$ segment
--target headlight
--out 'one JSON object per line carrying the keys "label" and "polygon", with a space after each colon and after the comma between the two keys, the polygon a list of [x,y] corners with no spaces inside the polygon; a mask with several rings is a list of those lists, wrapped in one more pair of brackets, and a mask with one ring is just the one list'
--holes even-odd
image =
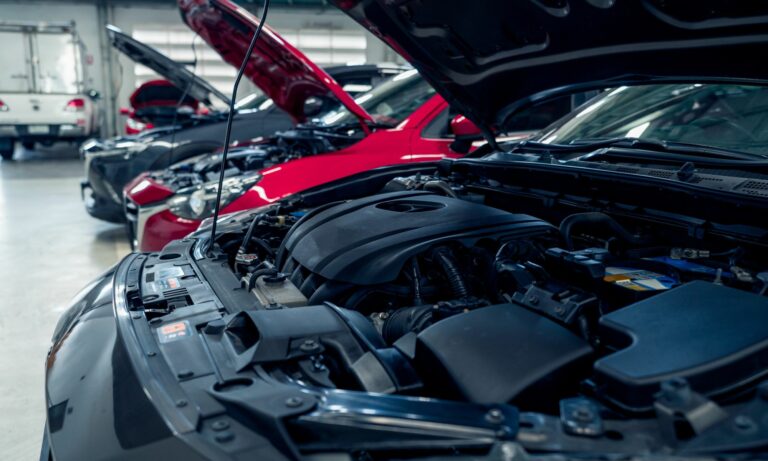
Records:
{"label": "headlight", "polygon": [[138,132],[145,130],[147,128],[147,124],[131,117],[126,118],[126,124],[129,128]]}
{"label": "headlight", "polygon": [[[179,191],[178,195],[169,201],[169,208],[172,213],[181,218],[199,220],[210,217],[213,213],[217,192],[217,182],[212,182],[189,191]],[[254,175],[231,177],[224,180],[221,196],[221,208],[223,208],[242,195],[262,178],[261,174],[252,174]]]}

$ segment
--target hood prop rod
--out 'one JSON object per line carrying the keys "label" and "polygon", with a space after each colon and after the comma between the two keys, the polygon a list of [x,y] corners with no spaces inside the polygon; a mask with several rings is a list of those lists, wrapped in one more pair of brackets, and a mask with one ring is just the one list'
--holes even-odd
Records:
{"label": "hood prop rod", "polygon": [[238,88],[254,48],[266,21],[269,7],[269,0],[265,0],[261,19],[257,28],[251,40],[248,48],[238,72],[233,87],[232,94],[230,101],[224,143],[224,149],[222,154],[216,198],[211,229],[211,236],[208,251],[209,255],[212,253],[215,242],[217,223],[221,206],[220,202],[230,144],[232,124],[235,113],[235,104]]}

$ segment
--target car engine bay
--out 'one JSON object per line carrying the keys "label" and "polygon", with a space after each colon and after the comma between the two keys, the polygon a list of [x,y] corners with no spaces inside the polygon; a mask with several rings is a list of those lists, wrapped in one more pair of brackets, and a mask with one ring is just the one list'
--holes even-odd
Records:
{"label": "car engine bay", "polygon": [[[691,230],[594,210],[562,213],[567,207],[549,206],[534,215],[525,201],[470,181],[418,174],[389,180],[380,193],[308,206],[301,199],[256,210],[218,234],[211,254],[198,253],[196,265],[182,260],[180,246],[189,245],[191,239],[171,244],[162,253],[148,254],[133,303],[158,328],[188,317],[184,310],[209,304],[207,320],[192,328],[222,348],[214,357],[226,357],[236,382],[244,373],[306,389],[359,392],[474,404],[494,408],[508,404],[521,411],[518,438],[529,435],[527,449],[563,448],[592,451],[584,443],[606,443],[612,450],[706,448],[734,442],[742,422],[744,438],[757,434],[749,424],[768,389],[761,383],[768,368],[768,279],[764,243],[691,234]],[[303,426],[294,428],[315,448],[324,446]],[[719,438],[698,436],[721,432]]]}
{"label": "car engine bay", "polygon": [[[294,129],[277,133],[272,137],[249,144],[231,148],[228,155],[225,177],[231,177],[250,172],[254,172],[296,159],[333,152],[353,144],[361,139],[360,125],[328,128],[320,128],[310,125],[299,125]],[[200,186],[218,179],[221,166],[221,154],[217,153],[194,157],[176,164],[166,169],[150,173],[153,178],[163,184],[176,190]]]}

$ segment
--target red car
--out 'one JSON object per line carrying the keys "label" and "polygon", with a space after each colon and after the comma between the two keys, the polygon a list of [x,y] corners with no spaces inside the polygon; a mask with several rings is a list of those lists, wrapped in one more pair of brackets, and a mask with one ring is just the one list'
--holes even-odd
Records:
{"label": "red car", "polygon": [[172,124],[174,117],[174,112],[180,112],[175,117],[182,118],[187,117],[193,114],[207,114],[207,109],[201,106],[199,102],[190,96],[186,96],[183,101],[179,101],[184,92],[171,82],[163,79],[158,79],[145,82],[134,90],[129,99],[130,107],[120,108],[120,114],[126,116],[124,130],[126,135],[133,135],[158,126],[164,126]]}
{"label": "red car", "polygon": [[183,93],[177,86],[167,80],[158,79],[142,83],[139,87],[134,90],[129,99],[132,107],[120,107],[120,115],[125,115],[125,134],[129,135],[152,129],[156,126],[172,125],[175,111],[177,119],[181,120],[195,114],[206,114],[209,110],[202,106],[198,100],[190,96],[186,96],[183,101],[179,101]]}

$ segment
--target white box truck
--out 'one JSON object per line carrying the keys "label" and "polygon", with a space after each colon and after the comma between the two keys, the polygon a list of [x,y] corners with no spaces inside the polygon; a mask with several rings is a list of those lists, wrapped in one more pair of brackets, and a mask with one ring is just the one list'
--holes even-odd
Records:
{"label": "white box truck", "polygon": [[30,149],[37,143],[49,144],[59,141],[79,142],[96,134],[98,127],[96,104],[98,93],[88,89],[81,43],[77,34],[74,23],[29,23],[0,21],[0,125],[0,156],[6,160],[12,159],[15,142],[21,142],[25,148]]}

